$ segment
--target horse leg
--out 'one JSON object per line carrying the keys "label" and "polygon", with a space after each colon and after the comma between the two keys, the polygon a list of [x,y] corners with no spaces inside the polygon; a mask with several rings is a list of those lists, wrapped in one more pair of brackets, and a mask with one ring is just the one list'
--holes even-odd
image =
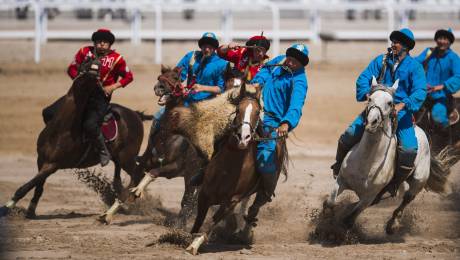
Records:
{"label": "horse leg", "polygon": [[[198,204],[197,215],[193,226],[191,232],[192,234],[196,234],[200,229],[205,219],[210,206],[209,199],[203,192],[200,192],[198,198]],[[202,246],[200,245],[206,241],[207,241],[207,234],[205,233],[196,237],[193,241],[186,249],[186,251],[193,255],[197,255],[199,247]]]}
{"label": "horse leg", "polygon": [[39,169],[39,173],[33,178],[28,182],[22,186],[16,191],[11,200],[6,203],[4,207],[0,211],[2,216],[3,215],[7,214],[8,210],[15,207],[16,203],[26,195],[32,188],[37,187],[34,194],[33,198],[30,203],[28,209],[28,214],[31,213],[31,217],[35,215],[35,210],[38,202],[42,194],[43,190],[43,186],[47,177],[54,173],[57,169],[54,164],[43,164],[41,168]]}
{"label": "horse leg", "polygon": [[370,196],[363,199],[360,198],[360,200],[355,206],[351,212],[351,213],[346,216],[343,220],[343,223],[346,229],[351,229],[360,213],[366,209],[371,204],[375,197],[375,193],[374,196]]}
{"label": "horse leg", "polygon": [[193,210],[194,192],[195,194],[196,187],[192,187],[192,186],[188,184],[187,179],[186,181],[184,177],[185,187],[185,188],[183,196],[181,202],[181,209],[179,213],[177,226],[180,228],[185,229],[187,222],[188,216],[189,218],[192,214]]}
{"label": "horse leg", "polygon": [[403,197],[403,199],[399,207],[393,212],[392,216],[386,225],[386,233],[389,235],[393,234],[399,229],[400,225],[400,219],[402,218],[404,210],[407,205],[414,200],[417,194],[422,190],[425,185],[426,180],[424,181],[417,180],[413,178],[412,177],[409,181],[409,183],[410,187],[408,191],[406,191]]}
{"label": "horse leg", "polygon": [[342,185],[340,176],[339,175],[335,183],[332,191],[329,197],[323,203],[323,212],[326,214],[332,213],[332,210],[333,208],[336,204],[337,197],[344,191],[344,186]]}
{"label": "horse leg", "polygon": [[118,161],[114,161],[115,166],[114,173],[113,183],[112,184],[113,188],[117,195],[118,196],[122,193],[123,189],[123,186],[121,180],[121,169],[120,165]]}

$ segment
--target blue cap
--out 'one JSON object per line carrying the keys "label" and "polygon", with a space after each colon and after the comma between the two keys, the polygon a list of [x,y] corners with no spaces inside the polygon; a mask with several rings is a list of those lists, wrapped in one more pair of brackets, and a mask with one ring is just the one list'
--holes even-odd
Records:
{"label": "blue cap", "polygon": [[405,46],[411,50],[415,47],[415,38],[413,33],[410,29],[406,28],[404,28],[398,31],[393,31],[390,35],[390,39],[391,41],[395,41],[395,40],[400,42]]}
{"label": "blue cap", "polygon": [[198,42],[200,49],[203,44],[208,44],[212,46],[217,49],[219,47],[219,43],[215,34],[211,32],[205,32],[202,36]]}
{"label": "blue cap", "polygon": [[307,65],[309,61],[309,56],[308,58],[309,52],[308,48],[305,44],[301,44],[298,43],[294,44],[286,50],[286,56],[295,58],[296,59],[304,66],[306,66]]}

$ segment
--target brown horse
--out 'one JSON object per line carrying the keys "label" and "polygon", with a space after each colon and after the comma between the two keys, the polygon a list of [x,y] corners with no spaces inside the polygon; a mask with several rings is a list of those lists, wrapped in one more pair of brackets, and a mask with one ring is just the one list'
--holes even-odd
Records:
{"label": "brown horse", "polygon": [[[260,90],[252,85],[242,85],[239,97],[233,101],[237,103],[236,114],[232,129],[226,136],[219,150],[211,160],[206,169],[204,180],[198,196],[198,213],[193,227],[190,233],[197,233],[200,229],[206,217],[207,212],[210,206],[219,204],[219,208],[213,217],[213,225],[209,228],[205,230],[204,234],[196,237],[192,243],[186,250],[192,254],[196,255],[201,244],[206,241],[209,235],[220,221],[229,214],[233,212],[234,207],[243,199],[248,197],[257,191],[260,187],[259,175],[256,172],[256,154],[257,144],[254,139],[259,127],[259,115],[261,110],[261,106],[259,102],[260,94]],[[262,203],[256,198],[255,202],[250,208],[246,226],[243,230],[242,234],[249,236],[252,234],[252,227],[255,226],[256,219],[259,209],[266,201]],[[280,172],[286,169],[284,163],[288,161],[284,158],[286,154],[285,140],[281,139],[277,144],[277,176],[279,177]]]}
{"label": "brown horse", "polygon": [[[87,102],[92,92],[102,87],[97,77],[98,71],[92,70],[91,63],[73,82],[72,86],[63,99],[62,104],[57,112],[40,133],[37,142],[37,157],[38,174],[28,182],[19,188],[2,209],[0,214],[6,214],[10,208],[14,207],[18,201],[24,197],[31,189],[35,188],[34,195],[27,209],[27,217],[36,217],[35,211],[40,198],[43,192],[43,186],[47,178],[59,169],[80,168],[86,168],[96,165],[100,162],[99,155],[85,139],[82,128],[82,122]],[[112,104],[112,111],[116,116],[119,129],[117,138],[108,145],[116,170],[123,169],[131,176],[130,186],[136,186],[142,176],[142,172],[138,170],[135,159],[139,151],[143,136],[143,125],[137,113],[120,105]],[[103,214],[99,220],[109,223],[112,216]],[[124,191],[115,203],[125,199],[128,193]]]}

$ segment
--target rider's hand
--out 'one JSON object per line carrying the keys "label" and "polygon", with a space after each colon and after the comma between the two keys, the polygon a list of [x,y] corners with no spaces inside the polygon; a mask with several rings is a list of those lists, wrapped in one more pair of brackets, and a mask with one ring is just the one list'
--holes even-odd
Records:
{"label": "rider's hand", "polygon": [[194,84],[191,90],[195,93],[197,93],[205,91],[202,85],[198,84]]}
{"label": "rider's hand", "polygon": [[428,86],[428,93],[429,93],[442,90],[444,87],[445,86],[441,84],[441,85],[432,86]]}
{"label": "rider's hand", "polygon": [[395,105],[395,114],[397,115],[399,112],[400,111],[405,107],[405,103],[399,103]]}
{"label": "rider's hand", "polygon": [[118,87],[119,89],[119,83],[114,83],[116,84],[113,84],[109,86],[107,86],[103,88],[106,95],[106,96],[110,96]]}
{"label": "rider's hand", "polygon": [[289,128],[289,125],[286,123],[282,123],[278,129],[276,131],[278,135],[278,136],[282,137],[287,136]]}

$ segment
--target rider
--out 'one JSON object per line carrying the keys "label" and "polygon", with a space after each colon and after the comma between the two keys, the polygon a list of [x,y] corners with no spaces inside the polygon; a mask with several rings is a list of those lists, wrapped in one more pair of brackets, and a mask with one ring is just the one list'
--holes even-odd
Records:
{"label": "rider", "polygon": [[112,94],[116,89],[127,86],[133,79],[133,75],[122,56],[114,50],[110,49],[115,40],[115,36],[109,29],[100,29],[93,33],[91,39],[95,45],[81,48],[76,54],[74,61],[70,64],[67,71],[69,76],[74,80],[79,74],[79,67],[86,61],[96,59],[100,62],[99,74],[99,78],[102,84],[103,88],[99,88],[89,98],[83,123],[83,127],[87,135],[99,152],[102,167],[106,165],[110,162],[110,154],[105,144],[105,140],[101,132],[100,127],[107,112],[109,106],[109,102]]}
{"label": "rider", "polygon": [[[399,145],[398,152],[397,166],[394,178],[381,194],[388,190],[394,197],[399,186],[410,174],[414,168],[414,164],[417,153],[418,147],[414,126],[412,120],[412,115],[420,109],[426,97],[426,80],[422,67],[415,59],[410,56],[409,51],[413,49],[415,45],[415,40],[411,30],[405,28],[398,31],[394,31],[390,34],[391,48],[387,54],[377,56],[359,76],[356,83],[356,97],[358,102],[362,102],[368,99],[371,88],[371,80],[374,75],[378,82],[391,87],[395,81],[399,78],[399,86],[394,96],[395,107],[395,113],[397,114],[398,122],[396,133]],[[357,143],[358,143],[364,132],[364,121],[363,114],[360,114],[341,136],[338,142],[336,161],[331,167],[335,178],[338,174],[343,160],[350,149]]]}
{"label": "rider", "polygon": [[309,52],[307,46],[303,44],[294,44],[286,50],[286,54],[278,56],[266,63],[251,82],[258,84],[262,87],[262,98],[264,106],[263,127],[266,136],[273,138],[259,142],[257,146],[256,165],[257,171],[262,175],[263,190],[259,190],[256,197],[257,203],[263,203],[271,201],[271,197],[274,193],[278,179],[277,174],[276,157],[276,151],[277,137],[286,137],[289,131],[292,131],[298,124],[302,115],[302,110],[306,97],[308,85],[305,67],[309,62]]}
{"label": "rider", "polygon": [[[205,32],[199,40],[198,43],[200,50],[188,52],[179,62],[176,66],[182,69],[181,72],[181,80],[186,87],[190,90],[185,99],[185,105],[212,98],[224,91],[224,82],[223,75],[227,65],[226,61],[218,57],[215,51],[218,47],[219,43],[215,34],[211,32]],[[154,116],[153,124],[150,132],[149,141],[153,140],[159,129],[159,123],[161,118],[164,113],[164,108],[160,109]]]}
{"label": "rider", "polygon": [[246,80],[251,81],[260,70],[269,57],[266,54],[270,47],[270,42],[267,38],[262,35],[258,35],[250,38],[245,45],[248,47],[241,47],[237,44],[232,42],[227,45],[223,45],[218,48],[217,52],[220,57],[234,64],[234,68],[246,75]]}
{"label": "rider", "polygon": [[418,56],[416,58],[423,66],[425,70],[427,79],[429,96],[434,102],[432,109],[432,117],[435,124],[441,129],[446,130],[449,124],[448,115],[449,110],[448,105],[452,95],[460,89],[460,60],[458,55],[452,50],[450,48],[455,39],[451,29],[441,29],[435,32],[434,39],[438,47],[433,48],[427,48]]}

